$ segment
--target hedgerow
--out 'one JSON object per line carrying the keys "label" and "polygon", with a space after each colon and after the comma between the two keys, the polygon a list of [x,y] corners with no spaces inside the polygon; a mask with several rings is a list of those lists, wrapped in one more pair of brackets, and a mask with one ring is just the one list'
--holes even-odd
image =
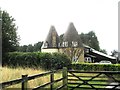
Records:
{"label": "hedgerow", "polygon": [[87,63],[73,63],[72,65],[72,69],[76,70],[89,71],[120,71],[120,64],[101,64]]}
{"label": "hedgerow", "polygon": [[68,67],[69,68],[71,64],[71,62],[69,58],[64,54],[58,53],[52,53],[54,54],[49,53],[33,52],[29,52],[25,53],[21,52],[14,52],[6,54],[6,56],[4,60],[2,62],[3,66],[4,65],[15,67],[20,66],[25,67],[29,67],[38,68],[38,67],[40,68],[52,70],[50,69],[60,69],[64,67]]}

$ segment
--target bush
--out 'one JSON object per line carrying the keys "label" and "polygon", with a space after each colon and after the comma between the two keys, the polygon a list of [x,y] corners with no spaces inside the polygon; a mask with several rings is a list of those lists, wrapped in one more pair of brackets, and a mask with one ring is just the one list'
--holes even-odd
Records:
{"label": "bush", "polygon": [[60,69],[64,67],[68,67],[69,68],[71,64],[70,60],[66,55],[58,53],[54,53],[52,54],[48,53],[34,52],[29,52],[25,53],[21,52],[15,52],[13,53],[14,52],[6,54],[5,60],[2,61],[3,65],[6,65],[14,67],[20,66],[25,67],[30,67],[34,68],[32,67],[36,68],[40,67],[40,68],[52,70],[50,69]]}
{"label": "bush", "polygon": [[120,71],[120,64],[100,64],[86,63],[75,63],[73,64],[72,65],[72,69],[76,70],[89,71]]}

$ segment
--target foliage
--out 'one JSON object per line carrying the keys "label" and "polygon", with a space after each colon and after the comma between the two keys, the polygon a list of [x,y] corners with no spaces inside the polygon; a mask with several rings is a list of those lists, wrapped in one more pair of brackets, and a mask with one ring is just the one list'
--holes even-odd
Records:
{"label": "foliage", "polygon": [[81,32],[80,37],[82,41],[84,44],[89,46],[94,49],[98,51],[100,50],[99,42],[96,35],[94,31],[91,31],[87,33],[86,34],[82,33]]}
{"label": "foliage", "polygon": [[110,55],[117,58],[117,62],[120,63],[120,59],[119,55],[120,57],[120,52],[116,51],[118,50],[114,50],[110,52],[113,54]]}
{"label": "foliage", "polygon": [[62,43],[63,42],[63,38],[64,34],[61,34],[59,37],[59,42]]}
{"label": "foliage", "polygon": [[111,53],[111,56],[118,57],[118,51],[116,50],[111,51],[112,55]]}
{"label": "foliage", "polygon": [[2,17],[2,53],[3,55],[8,52],[16,51],[19,44],[18,41],[19,39],[17,35],[17,28],[15,22],[14,24],[15,20],[15,19],[11,17],[13,16],[8,15],[10,14],[5,11],[1,11]]}
{"label": "foliage", "polygon": [[21,52],[26,52],[28,46],[26,45],[22,45],[24,46],[19,46],[19,47],[18,51]]}
{"label": "foliage", "polygon": [[35,43],[34,46],[34,52],[39,51],[41,51],[41,49],[43,42],[37,42],[39,43]]}
{"label": "foliage", "polygon": [[88,63],[77,63],[75,64],[76,63],[72,64],[72,69],[80,70],[89,71],[119,71],[120,69],[120,64],[98,64],[90,63],[92,64]]}
{"label": "foliage", "polygon": [[68,67],[69,68],[71,63],[69,59],[66,55],[58,53],[54,53],[52,54],[48,53],[34,52],[29,52],[25,53],[19,52],[15,52],[13,53],[9,53],[5,56],[7,56],[5,60],[7,61],[3,61],[3,66],[5,65],[12,66],[17,67],[15,66],[30,67],[34,67],[38,68],[39,67],[45,69],[50,69],[48,70],[55,69],[59,69],[64,67]]}
{"label": "foliage", "polygon": [[43,42],[37,42],[39,43],[35,43],[33,46],[32,44],[20,46],[19,47],[18,51],[21,52],[34,52],[41,51],[41,49]]}
{"label": "foliage", "polygon": [[[9,81],[18,79],[22,77],[22,75],[26,75],[31,76],[44,73],[45,72],[47,71],[43,70],[40,68],[35,69],[31,68],[23,68],[21,67],[11,68],[7,66],[8,67],[2,67],[1,71],[2,71],[1,77],[3,77],[5,78],[1,78],[0,84],[2,82],[8,82]],[[38,78],[28,81],[28,88],[31,88],[29,90],[37,86],[43,85],[44,84],[50,82],[50,75],[49,74],[45,76],[43,76],[40,78]],[[22,89],[21,88],[21,83],[18,84],[9,86],[4,89],[1,90],[14,90],[16,88],[20,88],[18,90]],[[60,73],[55,73],[54,76],[55,81],[57,79],[62,78],[62,74]],[[62,82],[58,82],[60,83],[55,83],[54,86],[55,87],[57,88],[58,86],[62,85]],[[48,87],[49,89],[49,86],[45,87],[47,88]]]}
{"label": "foliage", "polygon": [[102,53],[107,54],[107,51],[104,49],[100,49],[100,53],[101,51]]}
{"label": "foliage", "polygon": [[34,48],[33,48],[32,44],[29,44],[26,50],[26,52],[33,52]]}

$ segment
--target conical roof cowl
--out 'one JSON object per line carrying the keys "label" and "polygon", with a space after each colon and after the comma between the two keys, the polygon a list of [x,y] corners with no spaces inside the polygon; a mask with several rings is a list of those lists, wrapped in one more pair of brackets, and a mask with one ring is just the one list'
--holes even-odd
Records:
{"label": "conical roof cowl", "polygon": [[[54,46],[54,48],[57,47],[58,47],[59,40],[57,32],[54,26],[51,26],[51,27],[48,34],[46,39],[44,43],[44,44],[48,43],[47,44],[47,48],[53,48]],[[45,47],[46,47],[46,46],[45,46]]]}
{"label": "conical roof cowl", "polygon": [[73,42],[77,42],[78,43],[78,47],[82,47],[83,46],[82,43],[81,39],[73,23],[70,23],[68,27],[68,29],[65,34],[64,33],[63,40],[64,42],[68,42],[68,46],[71,47],[72,43]]}

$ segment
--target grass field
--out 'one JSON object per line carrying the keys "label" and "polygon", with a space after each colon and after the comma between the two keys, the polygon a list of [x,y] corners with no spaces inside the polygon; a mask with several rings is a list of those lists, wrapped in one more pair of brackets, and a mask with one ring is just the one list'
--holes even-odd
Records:
{"label": "grass field", "polygon": [[[0,83],[3,82],[13,80],[20,78],[21,78],[21,75],[29,74],[27,75],[29,76],[42,73],[45,72],[46,72],[46,71],[39,68],[40,69],[25,68],[23,68],[19,67],[15,68],[4,67],[0,69],[0,73],[2,78],[1,77]],[[28,81],[28,86],[29,88],[33,88],[45,83],[50,82],[50,75],[46,75],[48,76],[45,76],[35,79]],[[81,76],[81,80],[82,79],[86,80],[87,78],[87,80],[91,78],[82,77],[83,76],[91,77],[97,75],[95,74],[87,74],[81,73],[83,74],[76,74],[77,76]],[[55,73],[54,78],[55,80],[62,77],[62,73]],[[105,76],[103,75],[99,76],[103,78],[97,78],[93,80],[107,80],[109,79]],[[91,81],[88,83],[93,84],[107,84],[107,83],[103,81],[104,82],[97,82]],[[18,85],[13,85],[7,88],[21,88],[21,84],[16,84]],[[56,83],[55,82],[54,87],[56,87],[62,84],[62,81],[58,82],[60,83]],[[76,79],[78,78],[72,77],[68,77],[71,79]],[[80,83],[84,83],[80,81],[75,81],[77,84],[77,82]],[[84,85],[83,86],[87,87],[89,86]],[[117,77],[117,79],[120,79],[120,78]],[[46,87],[49,88],[49,87],[50,86]],[[73,80],[72,82],[74,82]],[[72,86],[74,86],[73,84]],[[6,88],[5,90],[7,90]]]}
{"label": "grass field", "polygon": [[[3,73],[1,75],[2,77],[0,81],[1,82],[3,82],[17,79],[21,78],[21,75],[29,74],[27,75],[29,76],[42,73],[47,71],[40,69],[23,68],[19,67],[17,68],[13,68],[3,67],[0,72],[1,73]],[[33,80],[28,81],[28,84],[29,88],[33,88],[42,84],[46,83],[50,81],[50,75],[46,75],[48,76],[44,76]],[[13,85],[6,88],[21,88],[21,84],[16,84],[18,85]],[[55,76],[55,79],[61,78],[62,76],[62,74],[58,73],[57,73],[53,76]],[[56,83],[55,86],[60,84],[63,82],[58,82],[60,83]]]}

